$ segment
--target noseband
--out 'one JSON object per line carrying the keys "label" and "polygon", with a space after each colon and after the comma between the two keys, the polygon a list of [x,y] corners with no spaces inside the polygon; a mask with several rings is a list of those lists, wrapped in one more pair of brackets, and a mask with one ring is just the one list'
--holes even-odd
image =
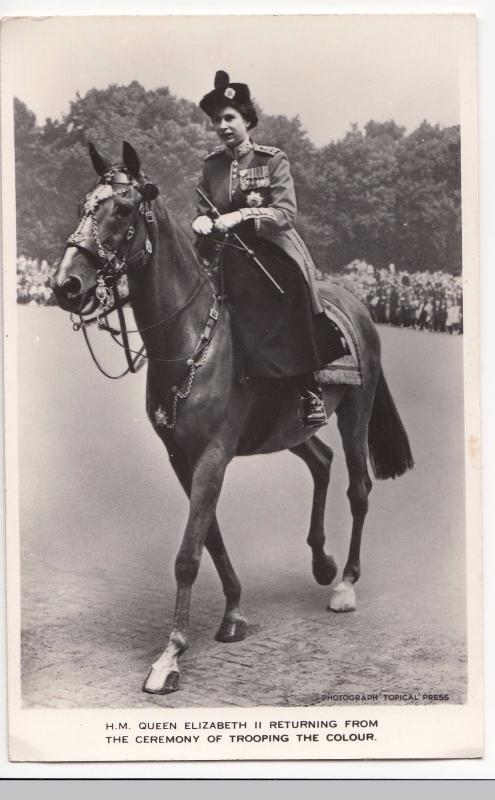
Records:
{"label": "noseband", "polygon": [[[66,242],[67,247],[74,247],[90,257],[97,264],[95,293],[99,306],[97,316],[110,311],[113,300],[119,306],[119,296],[117,286],[118,280],[136,266],[140,268],[146,266],[153,252],[154,231],[153,227],[154,217],[149,200],[146,199],[146,184],[143,190],[138,181],[120,169],[113,169],[104,174],[100,179],[96,189],[87,195],[83,207],[82,218],[78,227]],[[96,212],[100,204],[109,199],[126,195],[131,188],[135,188],[143,197],[136,210],[120,247],[114,251],[101,241]],[[129,256],[138,223],[141,216],[144,220],[146,228],[144,248]],[[116,189],[113,184],[122,184],[122,188]]]}

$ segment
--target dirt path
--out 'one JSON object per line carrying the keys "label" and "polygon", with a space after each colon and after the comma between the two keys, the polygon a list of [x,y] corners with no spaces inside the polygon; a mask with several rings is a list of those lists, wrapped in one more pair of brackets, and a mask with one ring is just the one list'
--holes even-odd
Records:
{"label": "dirt path", "polygon": [[[288,453],[238,460],[230,467],[220,506],[220,521],[244,588],[243,605],[251,624],[245,642],[225,646],[212,640],[224,607],[217,577],[206,554],[194,592],[190,649],[183,659],[182,689],[175,695],[154,698],[139,691],[150,663],[166,640],[174,598],[173,562],[186,516],[186,504],[160,444],[146,420],[144,410],[144,372],[117,384],[98,375],[66,317],[57,309],[20,309],[21,458],[24,703],[29,706],[68,707],[311,705],[345,702],[348,695],[367,694],[371,702],[431,702],[422,695],[448,694],[451,702],[461,702],[465,693],[465,614],[461,365],[462,339],[382,328],[385,372],[412,441],[417,468],[399,481],[375,483],[363,544],[363,576],[358,585],[358,611],[341,616],[326,612],[329,591],[313,583],[306,539],[311,499],[311,481],[304,465]],[[333,422],[324,437],[336,450],[327,514],[327,534],[341,567],[344,562],[350,528],[343,457]],[[411,696],[394,701],[394,694]]]}

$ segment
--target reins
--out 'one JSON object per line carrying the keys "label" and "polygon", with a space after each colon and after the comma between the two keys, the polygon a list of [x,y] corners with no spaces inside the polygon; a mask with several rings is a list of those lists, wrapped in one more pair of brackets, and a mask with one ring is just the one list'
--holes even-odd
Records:
{"label": "reins", "polygon": [[[111,375],[103,368],[97,359],[87,333],[87,326],[83,323],[81,326],[86,344],[91,357],[99,371],[106,377],[113,380],[121,379],[131,372],[136,374],[143,365],[146,359],[144,345],[137,353],[134,359],[131,358],[131,364],[127,358],[128,367],[121,373],[117,375]],[[123,346],[118,340],[114,339],[119,346]],[[131,351],[126,350],[126,354]]]}
{"label": "reins", "polygon": [[[101,373],[111,379],[120,379],[131,372],[135,373],[142,367],[145,361],[168,363],[186,362],[186,369],[178,384],[171,387],[169,395],[169,411],[161,407],[155,414],[156,425],[170,429],[174,428],[177,420],[177,409],[179,400],[186,399],[190,394],[197,369],[204,365],[221,311],[224,296],[215,292],[213,296],[213,304],[210,309],[206,323],[197,344],[191,353],[174,359],[166,359],[146,356],[144,345],[138,352],[130,350],[127,340],[120,343],[114,334],[113,329],[109,329],[113,339],[120,347],[125,347],[128,366],[126,370],[118,375],[111,375],[105,371],[96,358],[87,334],[86,325],[83,324],[82,328],[85,340],[92,359]],[[184,309],[191,302],[190,298],[177,313]],[[131,353],[136,354],[133,360]],[[201,281],[202,287],[206,281]]]}
{"label": "reins", "polygon": [[[82,330],[92,357],[96,364],[100,368],[88,337],[87,330],[92,324],[97,323],[99,329],[109,333],[114,342],[121,347],[126,347],[129,353],[137,357],[133,360],[134,368],[139,358],[143,359],[136,369],[129,368],[117,376],[110,376],[102,368],[101,370],[107,377],[115,379],[122,377],[141,368],[145,361],[164,363],[176,363],[189,360],[194,357],[202,340],[206,340],[210,338],[211,319],[215,323],[219,317],[222,305],[223,295],[213,291],[213,304],[209,311],[208,318],[198,344],[192,352],[170,359],[161,358],[156,356],[148,356],[145,352],[145,345],[138,351],[131,349],[128,343],[120,342],[116,337],[121,336],[127,340],[127,334],[140,333],[150,330],[166,323],[175,318],[190,305],[197,296],[201,288],[205,285],[207,278],[200,277],[194,290],[181,307],[177,309],[165,318],[154,324],[143,328],[127,329],[122,307],[115,306],[109,311],[93,317],[88,322],[79,314],[79,321],[75,321],[71,313],[71,319],[74,331]],[[120,309],[119,319],[120,330],[108,324],[107,314]],[[123,302],[129,302],[128,298]]]}
{"label": "reins", "polygon": [[[124,377],[128,374],[138,372],[146,361],[158,361],[172,363],[186,360],[193,354],[186,354],[175,359],[162,359],[155,357],[151,357],[146,354],[144,345],[137,351],[131,349],[128,338],[129,334],[142,333],[158,327],[167,323],[174,319],[192,303],[205,283],[205,279],[201,275],[196,285],[184,304],[167,316],[156,323],[142,328],[127,328],[123,307],[130,299],[130,294],[122,301],[116,288],[114,293],[118,299],[112,308],[103,312],[100,312],[86,320],[82,315],[78,315],[79,321],[74,320],[74,314],[70,315],[74,332],[82,329],[85,341],[93,361],[101,373],[110,379],[119,379]],[[124,349],[128,368],[118,375],[111,375],[102,367],[97,358],[89,338],[87,328],[96,323],[100,330],[107,332],[115,343]],[[114,327],[108,323],[108,314],[117,311],[120,329]],[[122,336],[122,343],[117,337]]]}

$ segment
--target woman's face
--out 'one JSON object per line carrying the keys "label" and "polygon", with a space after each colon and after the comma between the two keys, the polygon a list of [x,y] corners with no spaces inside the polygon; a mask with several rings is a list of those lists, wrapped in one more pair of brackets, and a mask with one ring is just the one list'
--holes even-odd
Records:
{"label": "woman's face", "polygon": [[248,132],[247,123],[243,116],[233,107],[228,106],[215,113],[212,117],[212,123],[216,133],[221,141],[231,147],[235,147],[242,143],[248,136]]}

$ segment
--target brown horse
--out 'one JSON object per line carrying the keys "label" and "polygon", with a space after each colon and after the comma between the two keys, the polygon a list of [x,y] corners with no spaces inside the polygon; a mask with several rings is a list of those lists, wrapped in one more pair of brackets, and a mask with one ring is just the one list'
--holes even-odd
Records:
{"label": "brown horse", "polygon": [[[177,591],[173,625],[166,648],[152,666],[143,687],[149,693],[175,692],[179,684],[179,658],[186,649],[191,593],[205,545],[218,571],[226,599],[226,610],[215,639],[224,642],[240,641],[246,636],[247,624],[240,608],[241,587],[226,550],[215,513],[227,466],[236,455],[261,454],[288,449],[307,463],[315,483],[308,543],[312,551],[312,570],[318,584],[330,585],[338,572],[333,557],[325,553],[324,512],[333,451],[315,435],[314,429],[303,429],[298,413],[299,391],[288,387],[277,401],[254,383],[240,383],[228,308],[219,297],[188,238],[169,215],[156,187],[146,180],[135,150],[124,142],[122,163],[114,167],[90,145],[90,154],[99,179],[95,189],[87,195],[80,224],[71,238],[52,284],[60,307],[87,318],[116,294],[114,281],[125,271],[128,276],[130,301],[148,358],[147,411],[153,427],[166,446],[174,470],[190,500],[189,516],[175,564]],[[363,386],[325,386],[325,402],[328,413],[336,412],[349,475],[348,495],[353,519],[349,556],[342,577],[331,593],[329,608],[335,611],[353,611],[356,606],[354,586],[360,575],[360,541],[372,485],[366,464],[369,456],[375,476],[380,479],[397,477],[414,465],[408,440],[380,366],[380,345],[378,335],[366,308],[351,294],[334,284],[330,296],[353,321],[362,354]]]}

